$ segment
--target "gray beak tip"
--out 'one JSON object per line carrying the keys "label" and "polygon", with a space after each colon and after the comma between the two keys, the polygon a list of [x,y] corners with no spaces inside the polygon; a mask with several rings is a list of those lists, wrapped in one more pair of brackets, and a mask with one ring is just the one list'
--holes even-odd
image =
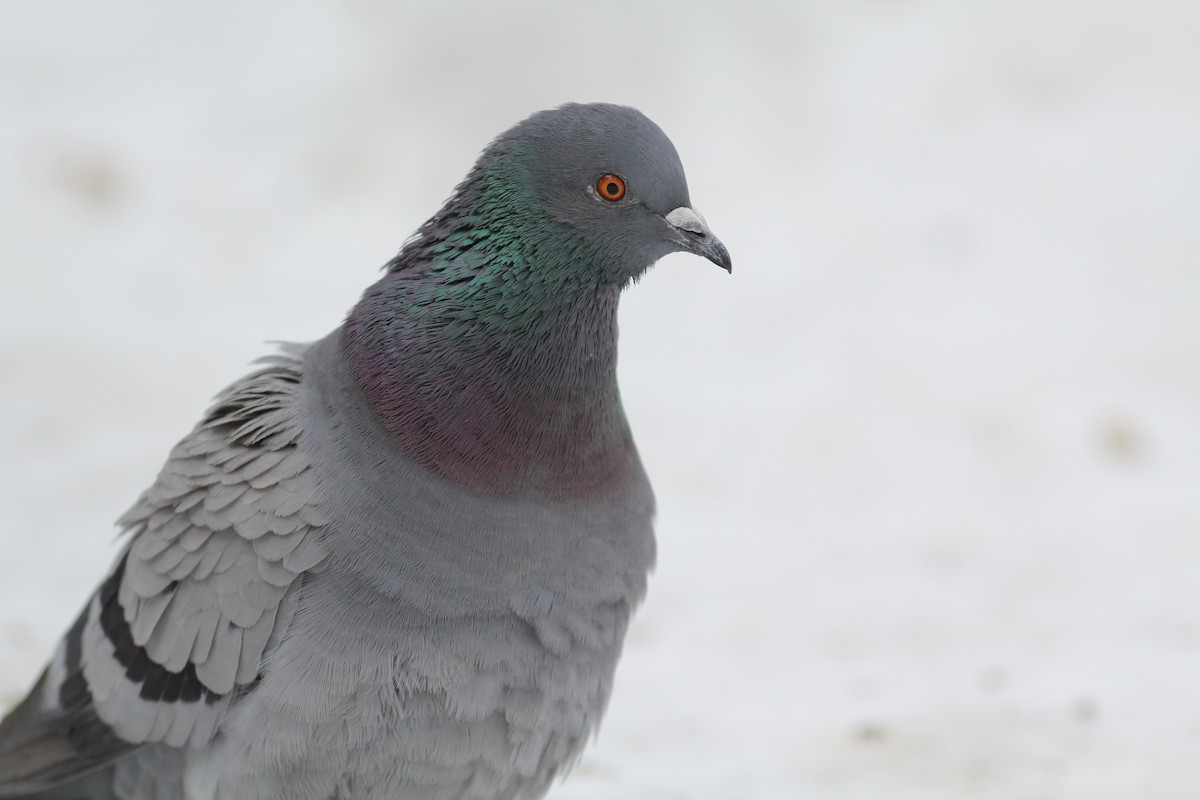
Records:
{"label": "gray beak tip", "polygon": [[724,244],[714,238],[714,255],[708,257],[714,263],[723,268],[730,274],[732,274],[732,260],[728,250]]}
{"label": "gray beak tip", "polygon": [[686,251],[705,257],[731,274],[732,270],[732,260],[728,249],[711,231],[702,216],[689,207],[683,206],[675,209],[665,216],[665,220],[676,232],[677,240]]}

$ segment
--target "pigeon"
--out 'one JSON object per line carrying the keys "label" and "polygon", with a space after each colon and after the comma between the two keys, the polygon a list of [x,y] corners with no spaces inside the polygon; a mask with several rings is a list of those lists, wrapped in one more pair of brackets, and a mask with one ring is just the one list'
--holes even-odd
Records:
{"label": "pigeon", "polygon": [[639,110],[613,104],[569,104],[534,114],[492,140],[443,206],[403,246],[337,329],[313,344],[284,346],[220,394],[195,428],[174,447],[156,480],[118,522],[126,536],[122,550],[28,694],[0,724],[0,798],[159,800],[506,800],[539,797],[574,764],[602,718],[631,614],[643,598],[655,558],[653,494],[631,435],[616,381],[618,297],[658,259],[678,250],[698,254],[731,272],[731,255],[692,206],[681,161],[666,134]]}

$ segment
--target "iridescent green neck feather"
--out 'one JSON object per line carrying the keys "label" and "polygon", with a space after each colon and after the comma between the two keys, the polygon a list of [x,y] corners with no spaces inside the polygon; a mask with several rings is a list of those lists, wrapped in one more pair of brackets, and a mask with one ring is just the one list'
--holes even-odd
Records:
{"label": "iridescent green neck feather", "polygon": [[352,311],[344,327],[343,345],[356,377],[384,427],[427,469],[459,484],[493,495],[560,497],[595,496],[617,488],[638,463],[615,383],[618,287],[604,282],[604,255],[568,225],[550,218],[520,172],[527,167],[515,153],[493,154],[488,167],[477,166],[442,209],[421,228]]}

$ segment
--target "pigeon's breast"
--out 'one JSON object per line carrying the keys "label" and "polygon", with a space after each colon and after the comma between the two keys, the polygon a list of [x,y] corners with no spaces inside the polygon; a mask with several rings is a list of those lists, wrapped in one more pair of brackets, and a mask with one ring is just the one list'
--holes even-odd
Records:
{"label": "pigeon's breast", "polygon": [[329,569],[340,570],[374,594],[440,618],[559,606],[584,608],[611,602],[640,600],[653,558],[653,494],[639,461],[604,494],[579,498],[497,497],[457,485],[424,469],[383,429],[329,338],[314,345],[305,358],[305,432],[300,443],[313,466],[319,505],[331,521],[325,543],[330,550]]}
{"label": "pigeon's breast", "polygon": [[[436,478],[409,459],[377,427],[341,367],[320,357],[326,341],[316,344],[306,359],[306,432],[301,442],[313,462],[322,506],[329,518],[325,543],[330,557],[305,578],[293,626],[272,657],[271,672],[240,710],[229,734],[246,749],[229,757],[246,764],[296,762],[306,786],[358,797],[464,797],[535,796],[577,755],[600,721],[630,615],[643,595],[654,552],[652,530],[653,498],[641,468],[607,497],[558,502],[489,498]],[[255,737],[255,730],[279,730],[284,721],[298,733],[286,740]],[[307,788],[288,785],[280,796],[304,797]],[[254,788],[256,777],[246,772],[243,786]]]}

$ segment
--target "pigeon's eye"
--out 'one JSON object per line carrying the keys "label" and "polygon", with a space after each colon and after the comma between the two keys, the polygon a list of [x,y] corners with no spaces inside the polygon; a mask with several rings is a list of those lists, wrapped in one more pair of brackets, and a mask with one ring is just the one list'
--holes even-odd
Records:
{"label": "pigeon's eye", "polygon": [[596,188],[601,197],[609,201],[615,202],[620,200],[626,195],[626,184],[623,178],[614,174],[605,174],[597,180]]}

